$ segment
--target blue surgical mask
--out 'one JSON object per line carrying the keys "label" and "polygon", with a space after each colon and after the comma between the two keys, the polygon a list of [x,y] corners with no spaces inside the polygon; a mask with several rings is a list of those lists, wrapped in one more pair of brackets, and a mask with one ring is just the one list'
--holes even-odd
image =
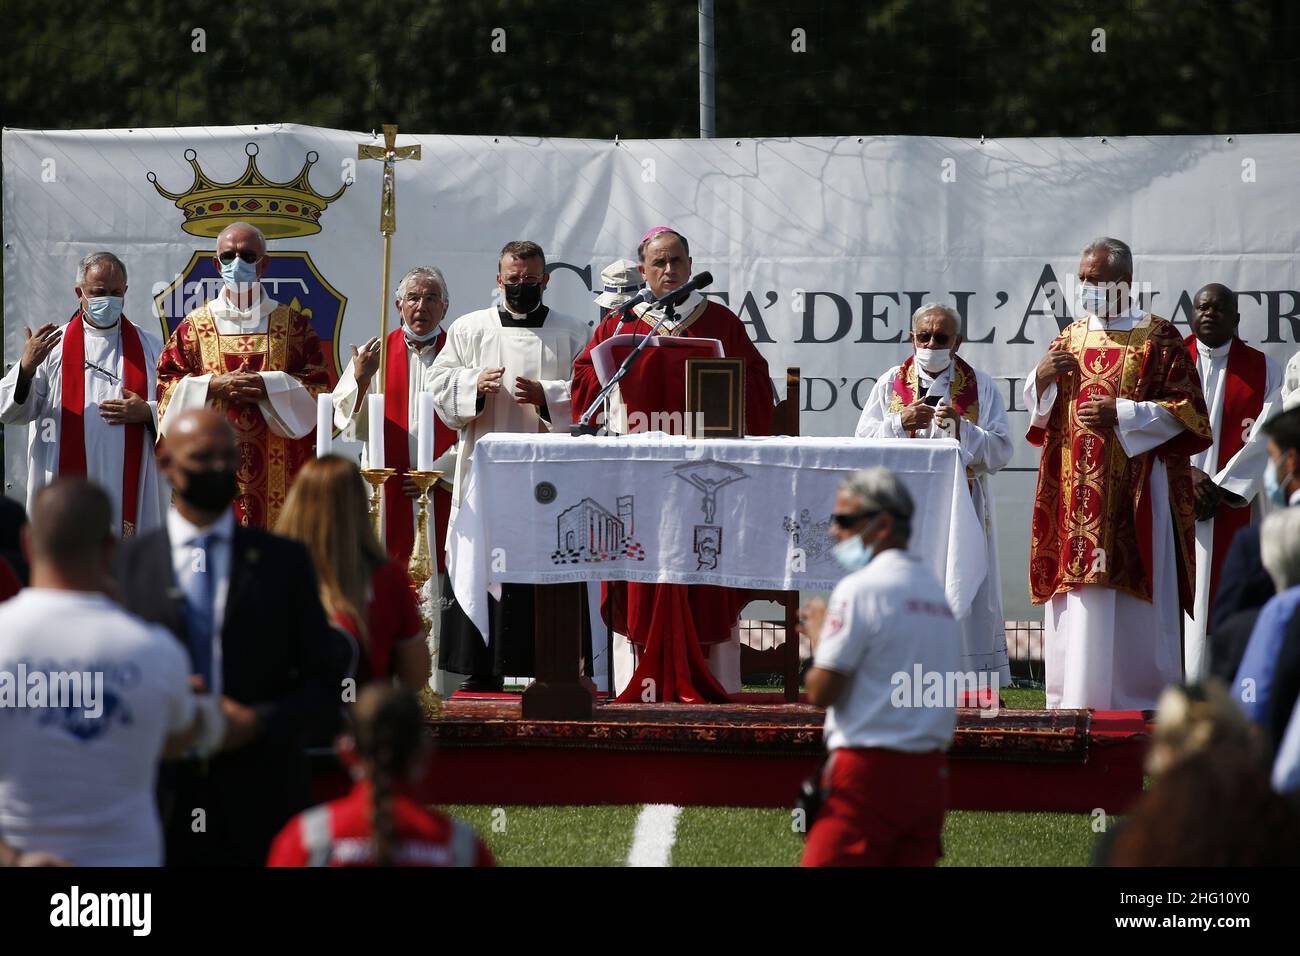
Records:
{"label": "blue surgical mask", "polygon": [[1288,472],[1285,480],[1279,479],[1276,467],[1278,463],[1270,460],[1264,471],[1263,480],[1264,491],[1268,498],[1279,505],[1286,506],[1289,502],[1289,496],[1285,485],[1291,481],[1292,473]]}
{"label": "blue surgical mask", "polygon": [[248,263],[236,255],[230,262],[221,264],[221,274],[226,287],[232,291],[237,292],[243,291],[251,286],[257,279],[257,270],[256,263]]}
{"label": "blue surgical mask", "polygon": [[404,324],[403,329],[405,337],[411,342],[419,344],[424,344],[436,338],[440,331],[440,326],[436,326],[431,330],[421,335],[415,334],[410,328]]}
{"label": "blue surgical mask", "polygon": [[1078,288],[1077,299],[1079,310],[1084,313],[1102,318],[1106,317],[1108,312],[1107,305],[1107,289],[1100,285],[1089,283],[1081,283]]}
{"label": "blue surgical mask", "polygon": [[867,566],[874,556],[875,546],[866,546],[860,534],[855,534],[836,543],[833,548],[834,557],[847,572],[854,572]]}
{"label": "blue surgical mask", "polygon": [[87,298],[83,311],[87,319],[94,327],[106,329],[113,327],[117,322],[123,312],[123,297],[117,296],[99,296]]}

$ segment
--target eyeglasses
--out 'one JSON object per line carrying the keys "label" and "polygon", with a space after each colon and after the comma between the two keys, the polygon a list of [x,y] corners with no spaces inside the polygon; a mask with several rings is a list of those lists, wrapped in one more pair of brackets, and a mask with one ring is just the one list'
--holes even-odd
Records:
{"label": "eyeglasses", "polygon": [[415,304],[425,302],[435,304],[442,301],[441,295],[436,293],[422,295],[416,294],[408,294],[404,297],[404,301],[411,304]]}
{"label": "eyeglasses", "polygon": [[916,342],[923,344],[932,344],[938,346],[948,345],[952,337],[946,333],[936,333],[913,331],[912,334]]}
{"label": "eyeglasses", "polygon": [[867,511],[856,513],[832,513],[830,517],[833,524],[837,527],[844,530],[850,529],[863,521],[880,514],[880,511]]}
{"label": "eyeglasses", "polygon": [[502,284],[508,287],[514,287],[519,285],[532,286],[540,285],[543,277],[531,275],[522,277],[502,277]]}
{"label": "eyeglasses", "polygon": [[237,256],[246,263],[251,264],[256,263],[260,257],[258,253],[247,250],[240,252],[233,250],[228,250],[218,255],[218,260],[223,264],[231,264]]}

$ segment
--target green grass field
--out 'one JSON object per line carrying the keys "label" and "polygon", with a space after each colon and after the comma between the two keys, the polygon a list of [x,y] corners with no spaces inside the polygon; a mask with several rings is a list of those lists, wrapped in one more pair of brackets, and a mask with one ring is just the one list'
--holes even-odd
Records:
{"label": "green grass field", "polygon": [[[478,827],[501,866],[622,866],[626,861],[631,847],[640,806],[522,807],[455,806],[443,808]],[[1088,864],[1096,838],[1087,814],[957,812],[948,813],[944,834],[945,855],[942,866],[1083,866]],[[671,855],[672,866],[797,866],[802,850],[803,838],[793,831],[791,811],[776,809],[686,807],[681,811]]]}

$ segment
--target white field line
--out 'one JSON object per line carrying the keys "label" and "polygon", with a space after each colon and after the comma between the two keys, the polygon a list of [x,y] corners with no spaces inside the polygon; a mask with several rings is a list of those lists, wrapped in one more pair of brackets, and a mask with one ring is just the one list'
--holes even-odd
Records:
{"label": "white field line", "polygon": [[674,844],[677,824],[682,809],[677,805],[644,805],[637,820],[634,836],[626,864],[632,867],[664,867],[670,865],[671,853]]}

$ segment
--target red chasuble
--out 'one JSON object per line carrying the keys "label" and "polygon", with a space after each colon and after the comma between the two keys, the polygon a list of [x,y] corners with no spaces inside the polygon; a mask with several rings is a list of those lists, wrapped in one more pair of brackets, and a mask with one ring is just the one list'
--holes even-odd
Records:
{"label": "red chasuble", "polygon": [[[206,304],[191,312],[172,334],[160,357],[157,375],[158,409],[160,421],[178,382],[187,375],[224,374],[245,367],[249,372],[280,371],[290,374],[307,388],[313,399],[331,388],[318,337],[302,313],[280,304],[268,315],[267,333],[220,335]],[[236,473],[238,493],[234,503],[236,518],[245,526],[274,528],[289,489],[299,469],[314,456],[315,434],[293,439],[273,434],[257,404],[235,403],[209,398],[208,407],[224,412],[235,432],[239,457]]]}
{"label": "red chasuble", "polygon": [[[749,598],[746,591],[718,586],[606,582],[602,587],[602,613],[606,623],[635,643],[641,650],[640,664],[618,702],[640,702],[645,679],[654,680],[655,700],[689,703],[729,701],[729,697],[710,672],[702,645],[725,642]],[[746,433],[753,435],[769,435],[774,407],[767,364],[751,341],[740,318],[723,306],[709,299],[699,314],[684,321],[674,334],[720,339],[726,356],[745,358],[745,389]],[[626,322],[620,330],[613,318],[599,325],[592,340],[573,365],[572,408],[575,422],[601,390],[590,356],[592,348],[618,332],[645,334],[651,327],[640,320]],[[629,414],[677,413],[674,421],[681,422],[685,406],[685,389],[669,394],[657,388],[638,388],[637,377],[644,373],[639,360],[619,386]],[[655,393],[667,407],[642,407],[636,403],[642,393]]]}
{"label": "red chasuble", "polygon": [[[83,313],[79,312],[65,327],[62,343],[61,370],[61,410],[59,476],[87,475],[84,427],[85,401],[85,371]],[[123,538],[132,536],[136,530],[145,424],[131,423],[119,427],[125,428],[121,510]],[[136,328],[123,314],[119,319],[123,358],[122,387],[148,401],[144,351]]]}
{"label": "red chasuble", "polygon": [[[1030,427],[1028,441],[1043,448],[1032,520],[1030,579],[1032,603],[1043,604],[1056,593],[1087,585],[1100,585],[1124,591],[1149,602],[1152,598],[1152,519],[1150,478],[1153,455],[1165,462],[1169,484],[1181,607],[1191,614],[1195,561],[1194,497],[1191,482],[1189,456],[1211,446],[1209,422],[1200,382],[1181,336],[1170,322],[1155,316],[1144,316],[1129,333],[1089,329],[1087,319],[1074,322],[1055,339],[1051,347],[1068,349],[1079,361],[1079,373],[1058,378],[1058,394],[1045,427]],[[1185,426],[1177,436],[1150,452],[1128,459],[1112,427],[1090,429],[1078,421],[1079,403],[1095,395],[1108,395],[1140,402],[1157,402]]]}
{"label": "red chasuble", "polygon": [[[385,537],[388,554],[404,562],[408,560],[414,545],[413,500],[402,489],[401,476],[413,467],[409,457],[409,435],[417,432],[409,424],[409,354],[403,329],[399,328],[389,334],[386,344],[386,363],[384,405],[384,429],[385,465],[397,470],[398,474],[384,485]],[[432,492],[435,531],[434,536],[435,562],[438,573],[445,571],[445,541],[451,502],[451,493],[436,485]],[[456,432],[445,425],[435,412],[434,455],[435,460],[456,442]],[[436,356],[442,349],[446,340],[446,331],[440,331],[433,345]]]}
{"label": "red chasuble", "polygon": [[[1245,444],[1246,434],[1262,412],[1266,396],[1268,372],[1264,353],[1248,346],[1235,336],[1229,349],[1217,460],[1208,462],[1207,473],[1211,478],[1235,456]],[[1221,501],[1213,519],[1214,523],[1208,613],[1212,610],[1222,566],[1232,539],[1238,531],[1250,523],[1251,511],[1249,507],[1235,508]],[[1197,362],[1197,343],[1194,335],[1186,337],[1186,341],[1193,364]]]}

